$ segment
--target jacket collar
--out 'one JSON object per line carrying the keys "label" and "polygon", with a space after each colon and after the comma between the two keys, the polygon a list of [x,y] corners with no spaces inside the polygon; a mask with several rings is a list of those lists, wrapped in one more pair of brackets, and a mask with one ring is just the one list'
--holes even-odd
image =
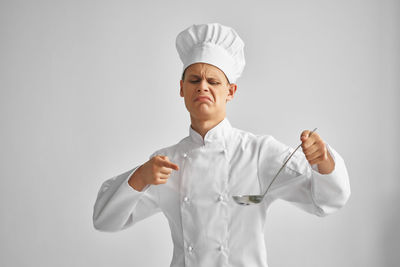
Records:
{"label": "jacket collar", "polygon": [[202,136],[191,127],[191,124],[189,127],[189,134],[191,138],[192,141],[198,144],[203,145],[212,145],[217,144],[222,145],[225,149],[226,147],[226,142],[232,130],[232,127],[227,117],[225,117],[222,121],[208,131],[205,135],[204,140],[203,140]]}

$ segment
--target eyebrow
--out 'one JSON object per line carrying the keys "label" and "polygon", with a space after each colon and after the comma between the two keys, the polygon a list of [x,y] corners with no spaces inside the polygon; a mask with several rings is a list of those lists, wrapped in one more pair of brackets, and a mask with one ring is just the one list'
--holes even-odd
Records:
{"label": "eyebrow", "polygon": [[[191,74],[190,73],[189,78],[194,78],[201,79],[201,76],[195,75],[196,74]],[[213,79],[220,80],[216,77],[212,76],[211,77],[207,77],[207,79]]]}

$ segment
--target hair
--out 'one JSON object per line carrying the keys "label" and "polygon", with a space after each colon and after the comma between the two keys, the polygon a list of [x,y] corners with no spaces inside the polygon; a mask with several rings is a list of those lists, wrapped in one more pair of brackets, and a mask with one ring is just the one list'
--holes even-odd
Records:
{"label": "hair", "polygon": [[[185,77],[185,73],[187,69],[187,67],[183,72],[181,78],[182,81],[184,81]],[[224,75],[228,84],[230,84],[229,80],[225,74],[224,72]]]}
{"label": "hair", "polygon": [[184,81],[186,69],[185,69],[182,74],[181,80],[183,80]]}

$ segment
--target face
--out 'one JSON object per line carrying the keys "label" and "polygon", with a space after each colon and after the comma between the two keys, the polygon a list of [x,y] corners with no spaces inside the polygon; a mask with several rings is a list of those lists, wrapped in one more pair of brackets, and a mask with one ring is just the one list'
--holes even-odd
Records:
{"label": "face", "polygon": [[189,66],[186,70],[184,80],[180,80],[180,96],[184,97],[185,105],[190,114],[193,118],[201,120],[218,119],[224,118],[226,114],[226,103],[232,99],[237,88],[237,84],[229,84],[225,74],[218,68],[212,65],[204,63],[196,63]]}

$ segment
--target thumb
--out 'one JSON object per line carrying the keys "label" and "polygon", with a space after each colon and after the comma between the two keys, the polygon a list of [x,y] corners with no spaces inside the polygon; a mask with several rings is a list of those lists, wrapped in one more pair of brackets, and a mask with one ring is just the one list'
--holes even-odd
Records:
{"label": "thumb", "polygon": [[309,130],[304,130],[301,134],[300,140],[303,141],[307,140],[310,132]]}

